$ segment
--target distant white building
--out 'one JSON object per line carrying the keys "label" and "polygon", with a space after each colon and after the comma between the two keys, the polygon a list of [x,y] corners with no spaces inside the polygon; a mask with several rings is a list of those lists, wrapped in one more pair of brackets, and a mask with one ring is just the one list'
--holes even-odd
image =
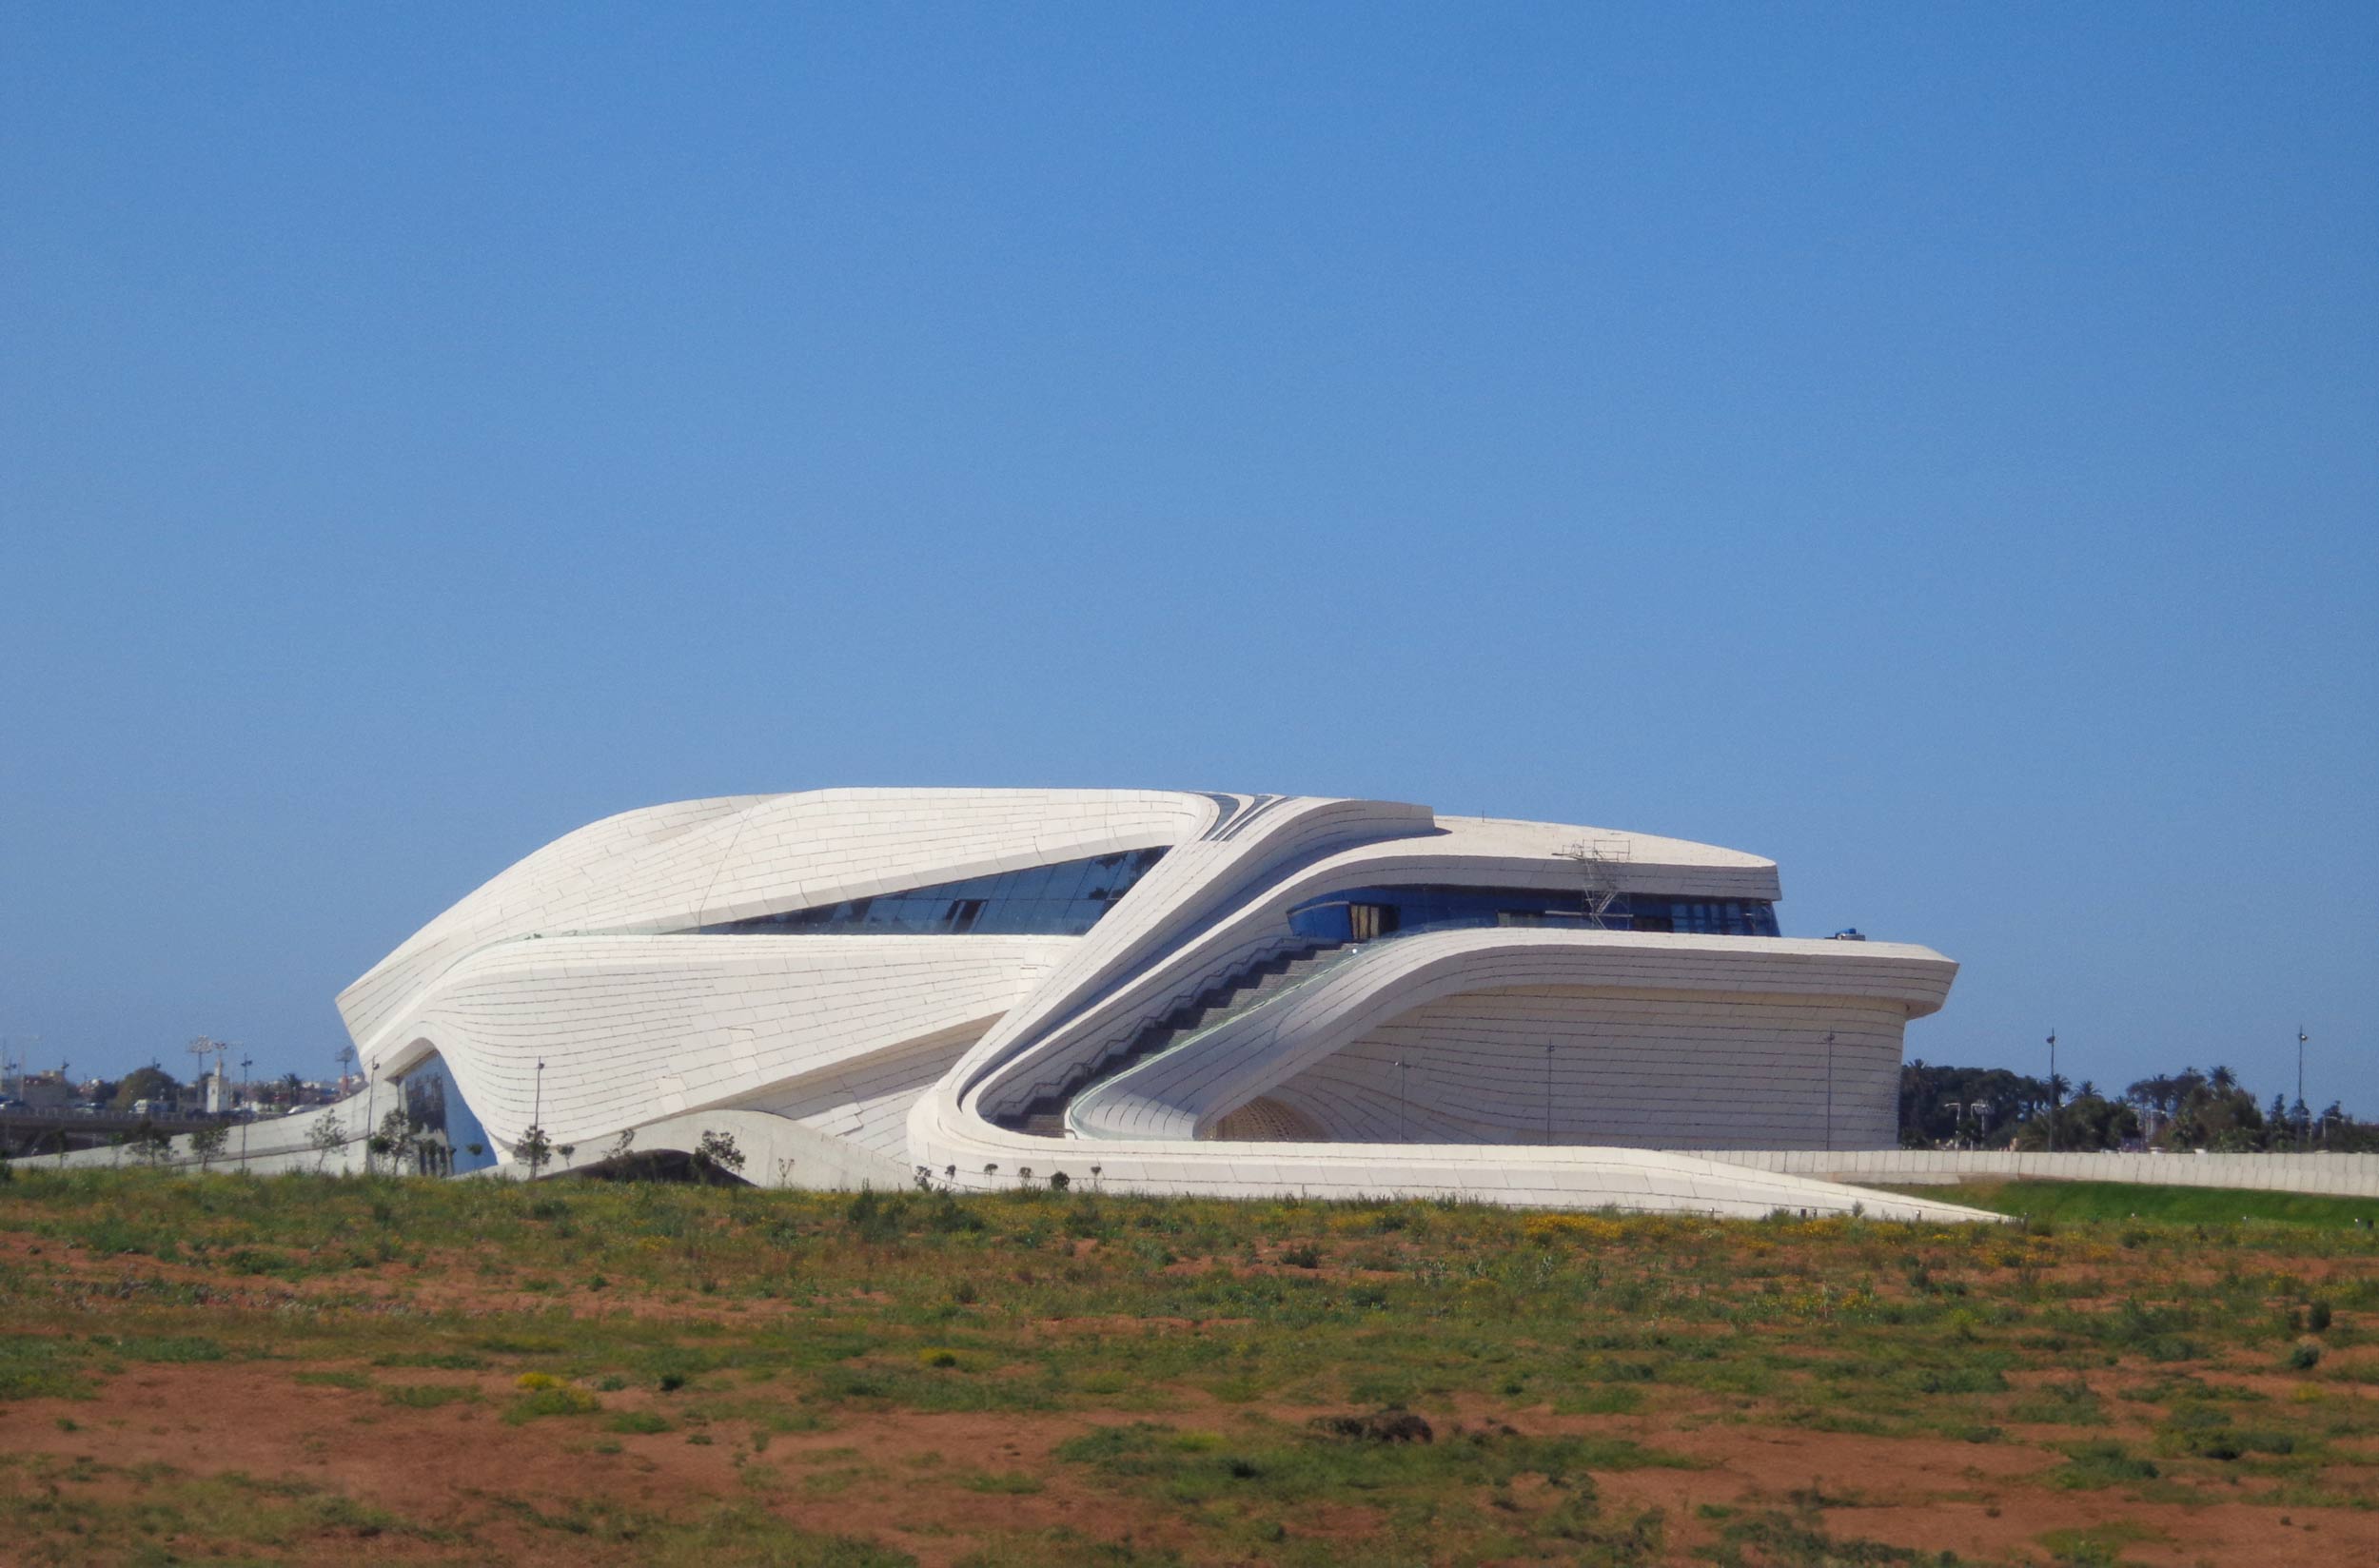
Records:
{"label": "distant white building", "polygon": [[1921,946],[1781,937],[1773,861],[1682,840],[1555,824],[1439,816],[1422,806],[1366,800],[1141,791],[836,790],[683,802],[609,817],[538,851],[439,915],[339,997],[378,1111],[403,1102],[443,1134],[457,1170],[515,1159],[533,1124],[585,1164],[608,1149],[689,1149],[703,1129],[735,1131],[758,1180],[800,1185],[1093,1183],[1114,1190],[1337,1195],[1448,1191],[1506,1203],[1764,1212],[1776,1206],[1964,1213],[1666,1150],[1877,1148],[1893,1144],[1903,1028],[1944,1003],[1956,966]]}
{"label": "distant white building", "polygon": [[34,1072],[22,1075],[16,1082],[16,1096],[29,1107],[34,1109],[61,1109],[74,1103],[80,1098],[74,1087],[57,1072]]}

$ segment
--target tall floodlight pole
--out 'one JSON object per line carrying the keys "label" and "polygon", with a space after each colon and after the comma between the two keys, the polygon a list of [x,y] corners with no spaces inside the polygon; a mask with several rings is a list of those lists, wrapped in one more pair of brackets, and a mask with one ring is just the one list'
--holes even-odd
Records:
{"label": "tall floodlight pole", "polygon": [[[206,1076],[206,1057],[213,1052],[214,1043],[209,1037],[202,1035],[189,1042],[186,1049],[197,1061],[200,1068],[194,1088],[204,1083]],[[201,1108],[205,1106],[202,1092]]]}
{"label": "tall floodlight pole", "polygon": [[1830,1030],[1825,1037],[1827,1072],[1826,1077],[1826,1147],[1830,1152],[1835,1147],[1835,1112],[1834,1073],[1836,1034]]}
{"label": "tall floodlight pole", "polygon": [[[243,1171],[246,1170],[248,1145],[248,1124],[253,1119],[252,1115],[241,1119],[242,1144],[240,1165]],[[252,1065],[252,1057],[244,1055],[241,1064],[243,1070],[243,1082],[251,1082],[250,1071]]]}

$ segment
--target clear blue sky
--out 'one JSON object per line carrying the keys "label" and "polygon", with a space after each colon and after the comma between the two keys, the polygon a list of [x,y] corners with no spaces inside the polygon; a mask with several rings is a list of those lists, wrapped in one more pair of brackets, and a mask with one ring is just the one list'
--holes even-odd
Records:
{"label": "clear blue sky", "polygon": [[1911,1030],[1912,1056],[2038,1067],[2051,1025],[2076,1079],[2228,1061],[2268,1098],[2312,1030],[2312,1094],[2379,1115],[2379,8],[2344,6],[883,8],[113,7],[17,2],[0,24],[0,1029],[84,1069],[124,1070],[205,1030],[245,1042],[262,1068],[324,1071],[343,1040],[331,996],[424,919],[519,855],[600,814],[671,798],[843,784],[1161,785],[1365,795],[1675,833],[1778,857],[1791,934],[1847,926],[1936,946],[1966,966],[1947,1011]]}

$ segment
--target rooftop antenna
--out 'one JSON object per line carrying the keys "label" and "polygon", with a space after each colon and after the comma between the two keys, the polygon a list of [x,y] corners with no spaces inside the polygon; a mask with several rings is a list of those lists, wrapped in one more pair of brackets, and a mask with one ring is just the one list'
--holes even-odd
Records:
{"label": "rooftop antenna", "polygon": [[1553,853],[1577,864],[1581,879],[1581,915],[1583,926],[1593,930],[1620,929],[1626,917],[1613,914],[1611,910],[1622,894],[1622,880],[1631,855],[1631,843],[1623,838],[1580,839]]}

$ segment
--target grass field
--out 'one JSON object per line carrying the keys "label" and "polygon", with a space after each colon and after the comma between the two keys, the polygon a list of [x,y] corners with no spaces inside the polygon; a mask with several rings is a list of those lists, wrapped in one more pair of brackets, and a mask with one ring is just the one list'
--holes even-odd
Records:
{"label": "grass field", "polygon": [[2266,1191],[2144,1186],[2138,1184],[2045,1181],[1996,1181],[1900,1189],[2007,1214],[2050,1221],[2123,1221],[2137,1219],[2197,1225],[2284,1223],[2349,1229],[2379,1226],[2379,1200]]}
{"label": "grass field", "polygon": [[[843,1197],[652,1185],[454,1183],[18,1171],[0,1196],[0,1561],[1062,1565],[1326,1563],[2155,1564],[2379,1562],[2379,1240],[2343,1210],[2253,1218],[2247,1195],[2115,1190],[2014,1186],[1972,1196],[2045,1217],[2028,1227],[1528,1215],[1473,1206],[1122,1200],[1091,1192]],[[2211,1204],[2171,1216],[2142,1198]]]}

